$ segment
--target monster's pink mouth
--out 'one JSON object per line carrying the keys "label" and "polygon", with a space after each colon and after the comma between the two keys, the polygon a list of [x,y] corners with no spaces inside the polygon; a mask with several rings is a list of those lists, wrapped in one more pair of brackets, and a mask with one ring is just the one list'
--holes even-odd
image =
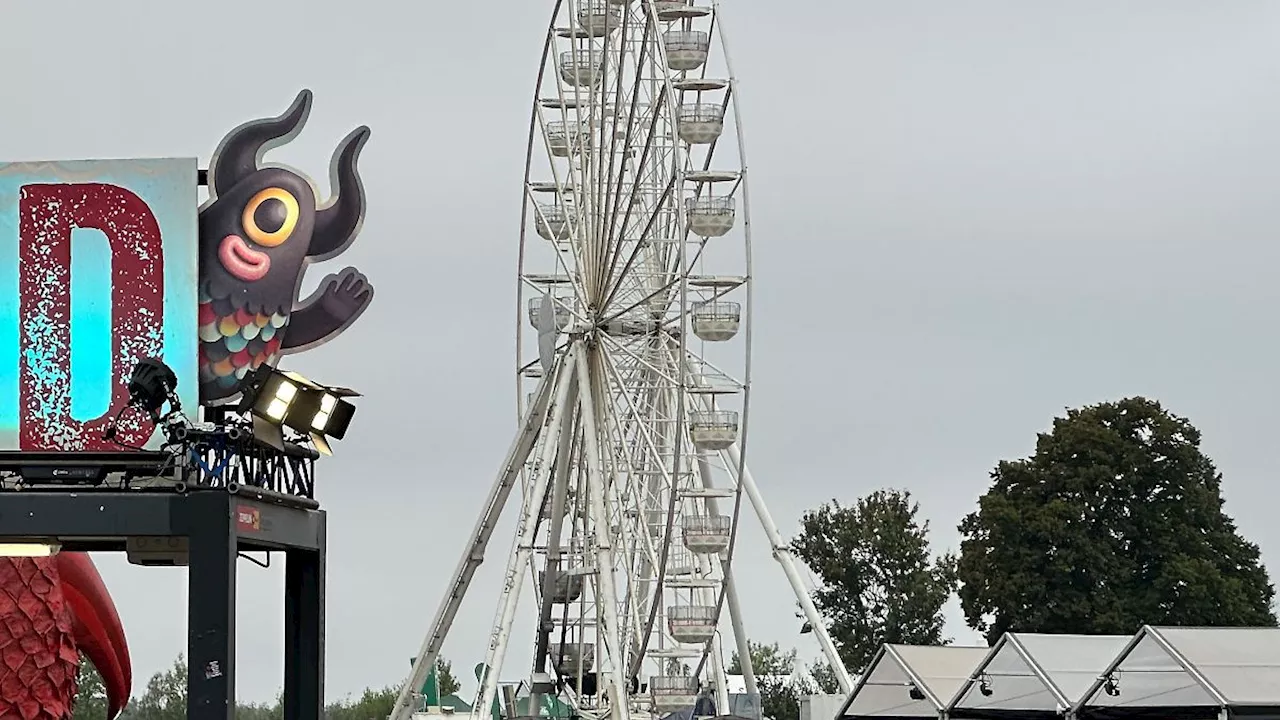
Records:
{"label": "monster's pink mouth", "polygon": [[219,259],[224,268],[235,277],[246,282],[253,282],[259,280],[267,274],[270,266],[270,258],[266,253],[252,249],[240,236],[232,234],[225,237],[219,246]]}

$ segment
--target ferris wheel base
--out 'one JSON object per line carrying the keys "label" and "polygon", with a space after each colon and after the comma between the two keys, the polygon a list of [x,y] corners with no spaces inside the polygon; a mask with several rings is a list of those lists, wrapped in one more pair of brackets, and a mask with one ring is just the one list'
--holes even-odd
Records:
{"label": "ferris wheel base", "polygon": [[[497,521],[535,447],[541,447],[546,458],[553,460],[566,437],[558,432],[573,411],[589,437],[594,434],[594,407],[588,370],[591,363],[586,343],[578,339],[555,363],[542,379],[488,497],[486,504],[452,578],[449,592],[436,615],[396,707],[392,719],[459,717],[447,711],[417,714],[403,711],[412,707],[415,688],[422,687],[486,551]],[[708,693],[692,678],[653,675],[640,685],[622,681],[623,671],[610,660],[597,676],[598,695],[573,704],[571,714],[589,720],[645,720],[670,717],[689,718],[688,711]],[[726,466],[735,469],[730,495],[746,500],[768,537],[774,559],[778,562],[813,633],[835,671],[843,693],[853,687],[799,572],[787,542],[780,533],[735,443],[722,450]],[[533,533],[543,501],[552,496],[551,471],[541,481],[533,480],[526,488],[515,552],[509,558],[500,614],[483,668],[502,668],[520,589],[528,581]],[[758,688],[749,659],[749,648],[731,567],[724,552],[720,570],[725,593],[725,604],[735,646],[742,663],[747,698],[730,698],[720,657],[713,658],[716,675],[709,683],[717,707],[729,709],[739,716],[759,718]],[[495,707],[504,694],[514,701],[515,687],[498,682],[496,673],[481,673],[482,690],[475,707],[494,707],[494,713],[466,712],[478,720],[502,720],[517,717]],[[594,496],[596,522],[608,515],[599,505],[602,494],[597,476],[588,494]],[[596,548],[599,567],[613,567],[607,548]],[[544,574],[540,597],[547,598],[553,586]],[[718,628],[711,644],[718,652],[725,629]],[[617,615],[599,620],[604,632],[618,620]],[[721,493],[705,493],[699,499],[712,504]],[[611,573],[596,573],[597,581],[611,578]],[[615,600],[599,601],[607,610]],[[597,703],[604,709],[595,711],[586,706]],[[545,659],[547,644],[540,647]]]}

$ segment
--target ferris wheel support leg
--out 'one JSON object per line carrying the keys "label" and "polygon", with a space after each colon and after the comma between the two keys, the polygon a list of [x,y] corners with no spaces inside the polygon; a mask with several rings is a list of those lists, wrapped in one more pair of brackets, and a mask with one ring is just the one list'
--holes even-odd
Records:
{"label": "ferris wheel support leg", "polygon": [[799,572],[793,555],[767,508],[748,468],[741,461],[740,449],[736,443],[727,449],[728,466],[733,469],[740,469],[738,480],[742,490],[746,493],[769,540],[774,557],[781,566],[789,582],[807,620],[836,676],[842,694],[852,693],[853,683],[832,641],[824,620],[816,608]]}
{"label": "ferris wheel support leg", "polygon": [[[558,582],[562,549],[561,537],[568,493],[568,478],[574,442],[574,414],[566,410],[562,417],[552,489],[545,571],[540,592],[541,599],[532,673],[536,674],[545,671],[545,661],[549,648],[549,638],[552,628],[554,589],[553,583]],[[531,693],[529,708],[542,708],[541,692],[536,690]],[[565,404],[566,409],[570,410],[576,402],[576,384],[571,388]]]}
{"label": "ferris wheel support leg", "polygon": [[450,582],[448,594],[440,606],[414,662],[409,676],[401,690],[389,720],[406,720],[413,714],[413,695],[422,687],[435,663],[447,634],[479,565],[483,562],[485,550],[516,481],[518,475],[534,446],[543,426],[543,422],[555,385],[552,374],[544,377],[527,412],[520,432],[512,443],[485,503],[484,508]]}
{"label": "ferris wheel support leg", "polygon": [[[741,608],[733,579],[731,563],[725,560],[721,560],[722,573],[727,606],[739,661],[747,693],[754,697],[759,697],[758,685],[750,655],[749,639],[745,631]],[[699,453],[698,467],[703,487],[712,490],[714,483],[710,465],[705,453]],[[708,497],[706,501],[708,512],[713,515],[720,515],[717,499]],[[724,707],[728,708],[727,687],[725,689]],[[723,670],[722,660],[717,659],[718,666]]]}
{"label": "ferris wheel support leg", "polygon": [[716,683],[716,702],[718,710],[721,714],[728,714],[729,704],[729,698],[726,673],[723,660],[723,643],[722,638],[718,632],[713,641],[713,656],[711,660],[713,676]]}
{"label": "ferris wheel support leg", "polygon": [[587,348],[579,342],[576,347],[579,403],[587,461],[587,479],[590,508],[593,519],[593,534],[596,553],[598,596],[604,618],[604,636],[610,661],[608,688],[612,707],[611,717],[615,720],[630,720],[628,693],[623,671],[627,661],[618,613],[617,592],[614,582],[614,565],[610,533],[611,519],[607,512],[602,458],[599,442],[594,393],[590,384]]}
{"label": "ferris wheel support leg", "polygon": [[540,471],[530,479],[527,498],[519,519],[515,552],[511,554],[506,570],[499,614],[486,656],[484,680],[473,713],[484,718],[496,698],[500,672],[503,664],[521,591],[524,584],[522,570],[528,563],[531,557],[542,506],[546,498],[551,476],[549,469],[559,449],[559,435],[563,425],[562,418],[568,407],[568,400],[574,385],[574,372],[577,361],[573,356],[566,356],[555,383],[555,396],[546,420],[545,430],[547,434],[541,448],[542,454],[539,460]]}

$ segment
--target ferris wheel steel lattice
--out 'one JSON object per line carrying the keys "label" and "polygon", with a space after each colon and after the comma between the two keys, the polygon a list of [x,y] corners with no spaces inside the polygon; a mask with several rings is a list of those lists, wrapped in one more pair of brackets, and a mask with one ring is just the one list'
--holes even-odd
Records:
{"label": "ferris wheel steel lattice", "polygon": [[[704,694],[729,713],[725,652],[737,651],[749,695],[759,698],[732,569],[739,526],[750,505],[844,692],[853,689],[821,618],[744,462],[750,387],[751,236],[747,170],[737,95],[718,5],[682,0],[557,0],[546,38],[529,127],[518,272],[516,383],[520,426],[391,718],[407,720],[487,548],[505,503],[519,486],[520,516],[506,568],[474,713],[486,716],[493,705],[509,648],[517,642],[533,647],[534,665],[519,674],[530,681],[532,714],[550,694],[586,718],[655,717],[690,707]],[[533,637],[511,637],[521,593],[532,592],[539,614]]]}

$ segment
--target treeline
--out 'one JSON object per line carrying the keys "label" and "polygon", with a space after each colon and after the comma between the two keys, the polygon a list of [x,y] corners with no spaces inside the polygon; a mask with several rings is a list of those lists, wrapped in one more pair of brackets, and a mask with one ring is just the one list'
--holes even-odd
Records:
{"label": "treeline", "polygon": [[[187,662],[180,654],[170,668],[156,673],[151,677],[143,694],[133,698],[120,716],[120,720],[185,720],[187,716]],[[359,696],[326,704],[324,720],[379,720],[389,716],[402,686],[398,684],[378,689],[367,689]],[[90,662],[82,662],[79,677],[79,690],[72,720],[103,720],[107,713],[106,695],[101,678]],[[242,720],[283,720],[283,710],[278,697],[274,703],[237,703],[236,716]],[[459,686],[448,660],[441,658],[436,666],[441,695],[457,693]]]}
{"label": "treeline", "polygon": [[[879,490],[846,505],[834,500],[804,514],[791,548],[820,581],[814,597],[846,669],[856,678],[882,643],[937,645],[952,642],[944,633],[943,605],[957,593],[968,625],[992,643],[1007,631],[1131,635],[1143,625],[1220,626],[1276,626],[1275,591],[1256,544],[1243,538],[1223,508],[1222,476],[1200,448],[1201,434],[1188,420],[1168,412],[1157,401],[1137,397],[1070,410],[1038,436],[1033,455],[998,463],[990,474],[991,484],[958,526],[962,539],[958,553],[934,554],[929,543],[929,526],[908,490]],[[798,699],[819,689],[834,693],[834,677],[825,662],[802,669],[794,651],[752,643],[751,653],[756,674],[770,676],[760,684],[764,714],[774,720],[798,720]]]}
{"label": "treeline", "polygon": [[[919,506],[907,490],[880,489],[845,505],[835,499],[805,513],[791,548],[819,581],[814,598],[846,670],[856,677],[883,643],[934,645],[952,642],[944,633],[943,606],[957,594],[968,625],[993,642],[1006,631],[1130,635],[1144,625],[1223,626],[1275,626],[1274,590],[1257,545],[1242,537],[1224,509],[1221,475],[1200,448],[1200,430],[1152,400],[1137,397],[1070,410],[1039,435],[1031,456],[997,463],[975,509],[960,521],[960,552],[934,553]],[[819,691],[835,692],[835,672],[824,662],[802,668],[795,651],[752,643],[751,654],[766,718],[798,720],[799,697]],[[146,693],[125,712],[127,720],[164,720],[183,717],[187,669],[182,662],[152,678]],[[325,715],[332,720],[365,720],[387,716],[396,695],[396,688],[366,691],[359,699],[330,705]],[[277,706],[243,706],[241,718],[279,718]],[[81,712],[92,700],[77,706],[76,718],[102,717]],[[446,663],[440,677],[457,688]]]}

